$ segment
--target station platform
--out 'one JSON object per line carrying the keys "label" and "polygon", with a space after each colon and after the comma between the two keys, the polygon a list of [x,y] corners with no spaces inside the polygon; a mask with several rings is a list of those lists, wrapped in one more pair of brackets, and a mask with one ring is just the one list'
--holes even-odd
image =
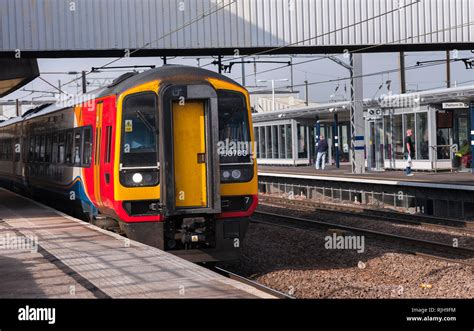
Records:
{"label": "station platform", "polygon": [[0,188],[0,298],[273,298],[273,296],[247,285],[215,273],[207,269],[163,251],[128,239],[69,216],[29,199]]}
{"label": "station platform", "polygon": [[403,171],[392,170],[367,172],[364,174],[352,174],[349,165],[343,165],[338,169],[334,166],[329,166],[324,170],[316,170],[314,166],[266,166],[258,165],[258,176],[303,179],[307,179],[338,182],[365,184],[376,184],[392,186],[399,186],[423,188],[474,191],[474,175],[470,172],[413,172],[415,176],[407,177]]}

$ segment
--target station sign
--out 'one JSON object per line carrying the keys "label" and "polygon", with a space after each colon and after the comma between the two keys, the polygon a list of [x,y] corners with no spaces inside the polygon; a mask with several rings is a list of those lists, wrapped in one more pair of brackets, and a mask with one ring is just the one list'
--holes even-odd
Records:
{"label": "station sign", "polygon": [[467,103],[459,102],[445,102],[447,103],[442,103],[442,108],[445,109],[454,109],[465,108],[469,108],[469,106]]}

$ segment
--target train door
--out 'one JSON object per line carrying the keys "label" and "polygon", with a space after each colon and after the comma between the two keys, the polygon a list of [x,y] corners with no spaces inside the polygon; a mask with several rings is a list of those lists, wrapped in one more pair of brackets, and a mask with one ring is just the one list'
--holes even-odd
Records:
{"label": "train door", "polygon": [[207,84],[197,85],[171,85],[165,88],[160,92],[161,104],[159,113],[160,119],[160,139],[162,146],[160,150],[160,193],[166,216],[186,214],[217,214],[221,212],[220,189],[220,163],[217,151],[219,136],[218,127],[219,123],[216,91]]}
{"label": "train door", "polygon": [[99,102],[96,106],[96,119],[95,136],[94,143],[95,141],[94,156],[94,194],[96,202],[99,207],[103,205],[102,201],[101,182],[101,160],[103,141],[102,129],[103,109],[103,102]]}
{"label": "train door", "polygon": [[203,101],[192,101],[181,103],[177,101],[172,102],[173,132],[174,174],[175,194],[175,205],[180,208],[197,207],[207,207],[207,182],[206,159],[206,144],[205,107]]}
{"label": "train door", "polygon": [[101,111],[101,128],[100,151],[100,192],[102,205],[108,207],[112,208],[113,192],[113,161],[112,153],[114,145],[113,142],[113,137],[114,133],[113,130],[115,119],[113,102],[108,99],[104,101]]}

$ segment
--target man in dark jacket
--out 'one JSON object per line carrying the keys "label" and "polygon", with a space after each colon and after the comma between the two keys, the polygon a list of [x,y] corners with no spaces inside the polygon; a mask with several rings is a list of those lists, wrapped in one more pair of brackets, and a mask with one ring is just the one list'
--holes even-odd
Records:
{"label": "man in dark jacket", "polygon": [[323,135],[321,135],[320,138],[318,145],[317,143],[316,153],[317,151],[316,165],[315,163],[316,170],[319,170],[320,166],[319,165],[321,160],[322,160],[321,169],[323,170],[325,169],[326,157],[328,149],[328,144]]}
{"label": "man in dark jacket", "polygon": [[412,137],[413,133],[411,129],[408,129],[407,132],[405,139],[405,155],[407,163],[406,164],[405,172],[407,176],[413,176],[412,169],[411,170],[412,162],[412,158],[414,158],[415,154],[414,144],[413,139]]}

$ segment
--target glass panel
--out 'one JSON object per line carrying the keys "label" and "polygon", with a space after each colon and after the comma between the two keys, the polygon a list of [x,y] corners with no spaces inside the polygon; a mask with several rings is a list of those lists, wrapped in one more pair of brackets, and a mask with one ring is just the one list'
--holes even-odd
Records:
{"label": "glass panel", "polygon": [[[413,114],[405,114],[403,115],[404,121],[404,129],[403,134],[405,139],[407,131],[410,130],[413,132],[412,137],[413,146],[415,150],[413,152],[412,150],[413,158],[416,159],[416,152],[417,154],[416,147],[416,142],[415,121],[415,114],[411,113]],[[404,142],[404,152],[406,152],[406,147]]]}
{"label": "glass panel", "polygon": [[80,129],[75,129],[74,134],[74,165],[79,166],[80,166],[81,162],[82,144],[82,130]]}
{"label": "glass panel", "polygon": [[47,135],[45,141],[45,162],[51,162],[51,157],[52,141],[52,137],[51,135]]}
{"label": "glass panel", "polygon": [[[83,159],[82,161],[84,166],[88,166],[91,164],[92,146],[92,141],[91,128],[89,127],[85,127],[83,131],[84,140],[83,153]],[[111,137],[110,137],[107,142],[106,146],[108,151],[106,161],[110,161],[110,148],[111,140],[110,142]],[[110,127],[110,132],[112,127],[108,126],[107,129],[107,134],[108,132]],[[109,134],[108,133],[107,136],[109,138]]]}
{"label": "glass panel", "polygon": [[458,146],[458,150],[462,156],[469,154],[471,150],[471,147],[469,143],[469,128],[468,117],[463,115],[464,116],[459,116],[457,119],[457,134],[455,134],[455,139],[454,144],[455,142]]}
{"label": "glass panel", "polygon": [[438,129],[437,136],[437,159],[450,159],[449,146],[450,142],[449,138],[451,129],[447,128],[441,128],[443,129]]}
{"label": "glass panel", "polygon": [[282,125],[278,125],[278,130],[279,148],[279,158],[282,159],[286,158],[285,153],[285,139],[284,126]]}
{"label": "glass panel", "polygon": [[39,161],[44,162],[45,160],[45,137],[43,134],[40,138],[40,148]]}
{"label": "glass panel", "polygon": [[349,143],[348,126],[349,125],[345,124],[340,126],[339,133],[339,139],[340,157],[340,161],[343,162],[349,162],[349,148],[350,150]]}
{"label": "glass panel", "polygon": [[266,153],[266,157],[268,158],[272,158],[272,154],[271,135],[271,126],[266,126],[265,129],[265,137]]}
{"label": "glass panel", "polygon": [[65,162],[68,164],[72,163],[72,158],[73,140],[73,134],[72,130],[68,130],[67,132],[66,130],[66,153]]}
{"label": "glass panel", "polygon": [[256,157],[259,158],[260,158],[260,154],[259,141],[259,131],[258,127],[255,127],[254,130],[254,138],[256,146]]}
{"label": "glass panel", "polygon": [[124,166],[149,166],[156,165],[158,160],[158,147],[156,141],[157,134],[156,105],[156,96],[152,93],[142,93],[125,98],[124,106],[122,130],[123,134],[121,162]]}
{"label": "glass panel", "polygon": [[223,143],[227,146],[232,142],[236,144],[237,148],[237,155],[220,154],[220,159],[221,163],[240,163],[250,162],[251,149],[249,144],[250,140],[250,131],[248,117],[248,112],[244,95],[242,93],[229,91],[219,91],[218,96],[219,135],[219,141]]}
{"label": "glass panel", "polygon": [[57,133],[55,133],[53,134],[52,143],[52,163],[58,163],[58,145],[59,137]]}
{"label": "glass panel", "polygon": [[66,134],[65,132],[61,132],[60,134],[59,132],[59,140],[58,149],[59,157],[58,162],[62,164],[63,163],[65,162],[65,138]]}
{"label": "glass panel", "polygon": [[288,159],[292,159],[292,133],[291,124],[287,124],[285,125],[286,139],[286,158]]}
{"label": "glass panel", "polygon": [[404,140],[404,136],[402,122],[402,115],[394,115],[393,118],[393,142],[395,150],[394,149],[395,159],[404,159],[404,146],[403,142]]}
{"label": "glass panel", "polygon": [[272,146],[273,158],[276,159],[278,158],[278,148],[279,144],[278,127],[276,126],[272,126]]}
{"label": "glass panel", "polygon": [[306,133],[306,126],[298,124],[297,125],[297,131],[298,151],[298,158],[306,158],[307,156],[307,152]]}
{"label": "glass panel", "polygon": [[385,116],[384,119],[385,142],[385,146],[384,150],[386,160],[387,159],[392,159],[392,136],[393,138],[392,131],[390,117],[391,116]]}
{"label": "glass panel", "polygon": [[259,136],[260,140],[259,141],[260,153],[260,157],[262,158],[266,158],[266,154],[265,135],[265,127],[261,126],[260,128],[259,126]]}
{"label": "glass panel", "polygon": [[427,113],[416,113],[416,121],[417,125],[416,130],[416,151],[417,159],[424,160],[429,160],[429,142],[427,122]]}

